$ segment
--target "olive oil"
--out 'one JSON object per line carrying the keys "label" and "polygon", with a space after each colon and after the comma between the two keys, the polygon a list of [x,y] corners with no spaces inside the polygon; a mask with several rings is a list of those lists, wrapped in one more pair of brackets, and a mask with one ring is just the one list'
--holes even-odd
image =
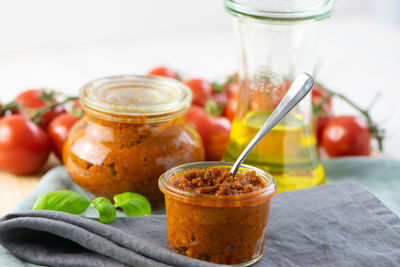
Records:
{"label": "olive oil", "polygon": [[[261,168],[272,174],[278,183],[278,190],[279,192],[310,187],[320,184],[324,182],[324,171],[318,159],[316,148],[316,140],[312,130],[311,122],[307,122],[301,114],[290,113],[264,137],[250,153],[245,160],[245,163]],[[253,138],[270,115],[269,111],[251,111],[246,114],[242,120],[234,119],[229,144],[223,159],[225,161],[231,162],[235,161],[242,151]]]}

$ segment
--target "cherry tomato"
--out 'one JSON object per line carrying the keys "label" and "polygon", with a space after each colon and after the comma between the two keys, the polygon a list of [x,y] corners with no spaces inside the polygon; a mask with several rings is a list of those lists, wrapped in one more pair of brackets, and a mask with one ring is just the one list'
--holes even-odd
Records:
{"label": "cherry tomato", "polygon": [[212,84],[209,82],[202,79],[193,79],[185,81],[185,83],[192,91],[193,96],[192,100],[192,104],[195,105],[199,106],[204,107],[208,99],[211,98],[212,94]]}
{"label": "cherry tomato", "polygon": [[174,70],[167,67],[158,67],[153,69],[147,74],[155,76],[161,76],[168,77],[176,79],[178,79],[178,73]]}
{"label": "cherry tomato", "polygon": [[228,99],[228,97],[226,93],[224,92],[220,92],[222,93],[214,93],[212,97],[217,103],[217,104],[221,105],[225,105],[227,103]]}
{"label": "cherry tomato", "polygon": [[331,118],[330,116],[316,116],[315,118],[316,126],[316,130],[317,142],[318,146],[322,146],[322,139],[323,133],[325,129]]}
{"label": "cherry tomato", "polygon": [[2,118],[0,121],[0,167],[5,170],[15,174],[24,175],[33,173],[40,169],[45,163],[48,157],[50,150],[50,142],[46,133],[38,126],[28,119],[20,115],[13,115],[11,116]]}
{"label": "cherry tomato", "polygon": [[312,97],[313,113],[315,118],[317,142],[318,146],[322,146],[322,135],[325,128],[329,121],[332,116],[332,97],[323,87],[319,85],[315,85],[312,90]]}
{"label": "cherry tomato", "polygon": [[237,95],[239,91],[239,84],[236,82],[232,82],[230,83],[225,86],[224,85],[223,91],[227,94],[228,98],[232,97],[233,95]]}
{"label": "cherry tomato", "polygon": [[[52,104],[58,102],[53,98],[44,101],[43,97],[44,91],[40,89],[31,89],[25,91],[21,93],[15,98],[15,102],[22,106],[23,112],[21,113],[28,117],[32,112],[36,110],[44,107],[47,105]],[[40,125],[46,130],[52,119],[65,112],[65,108],[62,106],[58,106],[53,109],[43,114],[41,123]]]}
{"label": "cherry tomato", "polygon": [[75,99],[72,103],[72,106],[76,109],[81,110],[82,108],[82,106],[79,99]]}
{"label": "cherry tomato", "polygon": [[365,122],[358,118],[353,116],[339,116],[331,118],[324,131],[322,137],[322,143],[326,152],[330,157],[351,156],[368,156],[371,152],[371,134]]}
{"label": "cherry tomato", "polygon": [[48,128],[48,134],[50,138],[51,145],[54,152],[59,159],[62,160],[62,152],[64,144],[68,136],[68,134],[70,130],[79,119],[79,118],[67,113],[65,113],[58,116],[53,120],[51,122]]}
{"label": "cherry tomato", "polygon": [[223,115],[229,119],[230,121],[234,121],[233,120],[235,116],[238,103],[237,95],[232,95],[234,96],[230,97],[224,107],[223,111]]}
{"label": "cherry tomato", "polygon": [[312,105],[318,109],[316,111],[314,107],[314,112],[318,115],[328,115],[328,116],[332,114],[332,97],[324,88],[319,85],[315,85],[312,90]]}
{"label": "cherry tomato", "polygon": [[84,115],[84,111],[81,104],[79,99],[73,100],[70,112],[72,115],[78,118],[80,118]]}
{"label": "cherry tomato", "polygon": [[19,94],[15,99],[16,102],[23,106],[34,109],[36,108],[40,108],[45,107],[46,103],[42,98],[43,91],[39,89],[29,89]]}
{"label": "cherry tomato", "polygon": [[284,96],[291,86],[291,82],[287,81],[283,81],[282,83],[276,85],[274,84],[270,84],[266,82],[258,84],[258,88],[256,90],[252,90],[252,99],[251,106],[253,110],[272,110],[276,108],[279,104]]}
{"label": "cherry tomato", "polygon": [[65,113],[65,108],[62,106],[58,106],[51,110],[49,111],[44,114],[43,113],[42,119],[41,126],[45,129],[47,130],[52,120],[61,114]]}
{"label": "cherry tomato", "polygon": [[210,115],[205,112],[205,110],[200,107],[196,106],[192,106],[187,113],[185,117],[188,121],[197,131],[200,135],[202,139],[205,148],[206,160],[221,160],[224,154],[228,144],[231,125],[230,121],[224,117],[219,117]]}

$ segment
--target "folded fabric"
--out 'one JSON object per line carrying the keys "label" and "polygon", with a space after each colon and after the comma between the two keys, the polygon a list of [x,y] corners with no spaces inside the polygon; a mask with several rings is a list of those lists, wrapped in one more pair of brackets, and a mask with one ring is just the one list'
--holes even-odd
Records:
{"label": "folded fabric", "polygon": [[93,220],[65,213],[50,211],[34,211],[30,212],[14,213],[6,216],[1,222],[0,238],[3,246],[21,259],[34,263],[55,266],[176,266],[216,266],[205,262],[192,259],[170,252],[167,248],[165,216],[157,215],[132,218],[124,217],[109,225],[101,224]]}
{"label": "folded fabric", "polygon": [[[255,266],[367,266],[371,264],[381,266],[400,266],[400,219],[369,192],[354,182],[342,182],[307,189],[282,193],[275,196],[272,201],[267,242],[263,257]],[[30,263],[54,266],[122,266],[126,265],[139,266],[221,266],[188,258],[169,251],[167,247],[165,215],[155,215],[144,217],[129,217],[119,218],[111,224],[105,225],[84,217],[51,211],[12,212],[0,220],[0,244],[15,256]],[[53,175],[66,178],[63,188],[76,189],[68,179],[65,169],[57,168],[44,179],[52,179]],[[10,265],[10,255],[0,251],[0,266]],[[28,203],[21,203],[20,209],[28,207]]]}

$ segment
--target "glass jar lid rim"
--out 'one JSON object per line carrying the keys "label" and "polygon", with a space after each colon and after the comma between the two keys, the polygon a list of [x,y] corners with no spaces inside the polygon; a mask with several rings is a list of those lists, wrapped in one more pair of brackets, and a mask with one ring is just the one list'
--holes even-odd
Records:
{"label": "glass jar lid rim", "polygon": [[174,79],[165,77],[140,75],[120,75],[118,76],[110,76],[97,79],[87,83],[80,89],[80,101],[86,106],[97,111],[124,116],[145,116],[169,114],[184,111],[190,107],[192,96],[191,90],[184,84]]}
{"label": "glass jar lid rim", "polygon": [[258,19],[284,21],[299,21],[313,19],[323,19],[331,16],[335,2],[335,0],[266,0],[262,1],[258,0],[225,0],[225,9],[230,13],[236,16],[243,16],[252,17]]}

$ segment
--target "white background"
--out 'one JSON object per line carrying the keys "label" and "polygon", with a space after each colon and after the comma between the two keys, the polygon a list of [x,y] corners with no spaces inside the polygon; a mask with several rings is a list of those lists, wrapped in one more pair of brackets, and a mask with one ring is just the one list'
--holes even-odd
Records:
{"label": "white background", "polygon": [[[214,79],[230,73],[237,69],[236,43],[231,26],[230,16],[224,11],[222,0],[145,0],[71,0],[67,1],[49,0],[15,0],[0,2],[0,101],[10,101],[19,91],[34,87],[50,87],[76,95],[82,84],[92,79],[108,75],[133,73],[143,74],[156,65],[169,65],[188,75]],[[322,46],[325,51],[318,80],[332,89],[345,94],[366,107],[378,91],[381,96],[373,110],[374,119],[383,120],[388,131],[385,145],[386,155],[400,157],[400,81],[400,0],[337,0],[336,12],[327,25],[321,37]],[[334,107],[337,113],[356,113],[338,100]]]}

